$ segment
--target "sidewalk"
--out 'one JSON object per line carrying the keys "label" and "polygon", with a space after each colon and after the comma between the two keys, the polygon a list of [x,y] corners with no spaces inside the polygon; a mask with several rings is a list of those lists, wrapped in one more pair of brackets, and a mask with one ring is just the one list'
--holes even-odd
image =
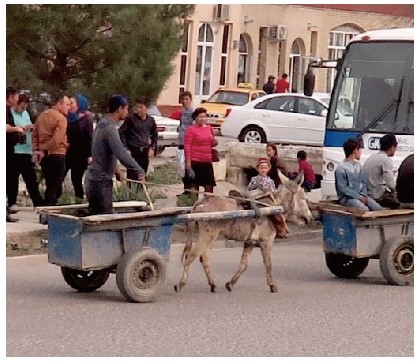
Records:
{"label": "sidewalk", "polygon": [[15,218],[19,219],[19,222],[9,223],[6,222],[6,234],[13,233],[24,233],[43,230],[47,230],[47,226],[39,223],[39,215],[35,211],[33,207],[20,207],[20,211],[12,215]]}

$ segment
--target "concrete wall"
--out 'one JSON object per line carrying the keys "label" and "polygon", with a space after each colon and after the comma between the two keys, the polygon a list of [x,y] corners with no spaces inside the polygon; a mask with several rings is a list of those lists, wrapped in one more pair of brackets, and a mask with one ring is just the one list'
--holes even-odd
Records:
{"label": "concrete wall", "polygon": [[[243,169],[255,168],[258,158],[262,157],[266,157],[266,144],[256,144],[235,142],[227,143],[225,156],[226,162],[226,175],[225,180],[240,187],[245,187],[248,179]],[[307,154],[307,159],[312,165],[316,174],[322,174],[322,147],[302,146],[286,145],[288,146],[278,146],[278,155],[285,163],[289,171],[298,171],[298,165],[296,155],[299,150],[304,150]]]}

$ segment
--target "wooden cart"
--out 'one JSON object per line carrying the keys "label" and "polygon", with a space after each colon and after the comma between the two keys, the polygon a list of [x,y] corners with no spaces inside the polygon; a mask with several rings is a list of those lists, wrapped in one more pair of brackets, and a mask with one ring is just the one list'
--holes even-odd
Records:
{"label": "wooden cart", "polygon": [[330,271],[335,275],[342,278],[356,278],[365,270],[370,259],[379,259],[382,273],[389,283],[399,285],[407,285],[413,281],[414,265],[414,211],[410,209],[386,210],[381,211],[365,212],[352,208],[339,206],[331,203],[320,203],[319,208],[323,213],[323,247],[325,254],[326,263]]}
{"label": "wooden cart", "polygon": [[[107,280],[110,273],[116,273],[116,282],[121,293],[128,301],[137,302],[150,302],[155,299],[165,279],[166,267],[170,250],[170,242],[173,225],[202,220],[217,220],[255,217],[255,210],[241,210],[205,213],[191,213],[191,208],[169,208],[163,210],[89,216],[83,217],[72,215],[49,213],[48,218],[48,258],[49,262],[60,266],[65,281],[74,289],[84,292],[91,292],[101,287]],[[261,215],[271,215],[283,212],[283,207],[260,208]]]}

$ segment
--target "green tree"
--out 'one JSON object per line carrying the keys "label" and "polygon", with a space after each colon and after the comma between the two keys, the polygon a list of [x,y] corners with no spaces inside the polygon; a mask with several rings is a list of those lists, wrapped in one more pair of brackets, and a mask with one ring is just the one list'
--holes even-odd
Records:
{"label": "green tree", "polygon": [[87,95],[96,109],[104,111],[108,95],[115,93],[123,93],[132,100],[139,96],[145,96],[153,100],[157,99],[167,80],[173,72],[172,61],[181,47],[184,21],[194,10],[194,5],[156,4],[152,5],[66,5],[6,5],[6,83],[38,93],[44,91],[51,93],[60,90],[72,92],[81,92]]}

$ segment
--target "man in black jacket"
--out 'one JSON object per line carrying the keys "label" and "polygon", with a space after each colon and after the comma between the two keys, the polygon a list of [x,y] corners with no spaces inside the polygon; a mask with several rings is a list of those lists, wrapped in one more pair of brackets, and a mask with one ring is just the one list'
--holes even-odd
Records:
{"label": "man in black jacket", "polygon": [[[119,130],[120,137],[123,144],[130,154],[146,173],[148,169],[150,159],[153,158],[156,152],[158,135],[156,123],[153,117],[149,116],[148,113],[149,101],[141,98],[136,101],[136,112],[127,117]],[[127,169],[127,179],[135,179],[131,169]]]}
{"label": "man in black jacket", "polygon": [[263,90],[268,94],[272,94],[274,90],[275,86],[274,79],[275,81],[275,77],[272,75],[271,74],[268,78],[268,82],[263,85]]}

